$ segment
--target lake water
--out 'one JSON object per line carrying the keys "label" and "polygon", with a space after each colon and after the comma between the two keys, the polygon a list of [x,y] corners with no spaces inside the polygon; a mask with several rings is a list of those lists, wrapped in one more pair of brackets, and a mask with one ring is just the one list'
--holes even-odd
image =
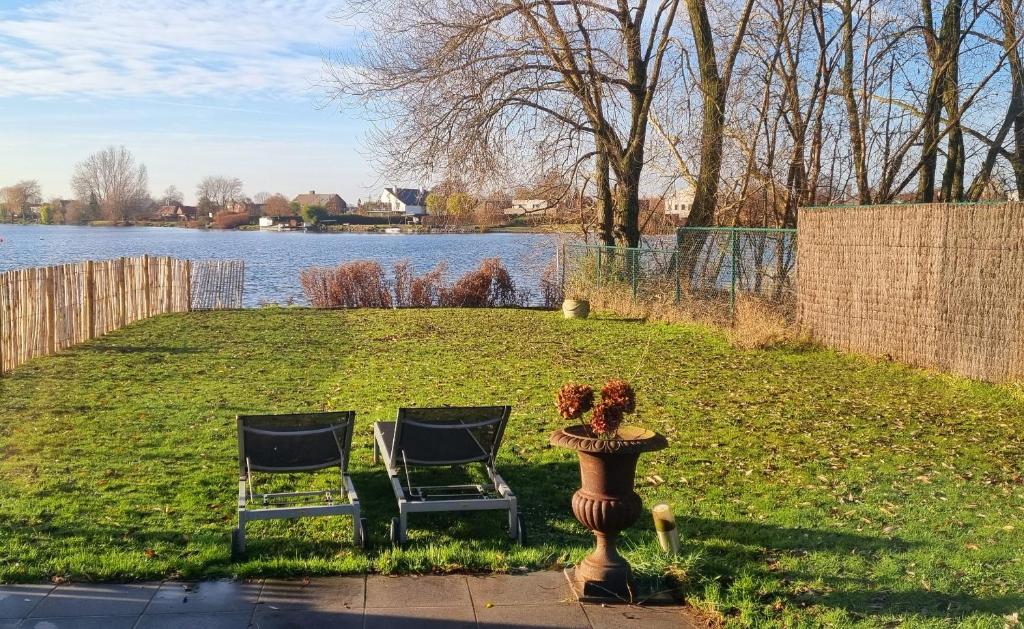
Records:
{"label": "lake water", "polygon": [[450,279],[476,267],[486,257],[500,257],[519,287],[536,292],[541,272],[554,259],[558,237],[544,234],[455,234],[405,235],[232,231],[147,227],[93,227],[20,225],[0,224],[0,272],[17,268],[149,254],[189,259],[243,259],[246,264],[245,304],[304,302],[298,276],[301,269],[313,266],[329,266],[357,259],[377,260],[389,275],[393,262],[408,259],[417,272],[428,271],[441,261],[447,262]]}

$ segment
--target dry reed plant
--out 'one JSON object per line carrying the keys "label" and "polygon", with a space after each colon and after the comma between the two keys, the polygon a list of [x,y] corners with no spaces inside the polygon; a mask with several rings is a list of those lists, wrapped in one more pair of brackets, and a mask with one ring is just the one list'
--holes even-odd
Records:
{"label": "dry reed plant", "polygon": [[480,267],[463,275],[450,287],[443,290],[441,294],[441,305],[448,307],[467,307],[471,308],[492,307],[506,307],[518,305],[514,282],[499,258],[489,258],[482,261]]}
{"label": "dry reed plant", "polygon": [[391,291],[383,270],[377,262],[369,261],[353,261],[331,268],[316,267],[302,270],[300,274],[300,282],[307,298],[315,308],[356,308],[360,307],[389,308],[393,305]]}
{"label": "dry reed plant", "polygon": [[444,276],[448,266],[443,262],[441,262],[430,271],[422,275],[413,277],[410,282],[410,301],[408,305],[412,307],[426,308],[440,305],[443,293],[445,289]]}
{"label": "dry reed plant", "polygon": [[539,290],[542,306],[546,308],[559,308],[565,298],[565,295],[558,276],[558,266],[553,260],[544,270],[540,278],[539,285]]}
{"label": "dry reed plant", "polygon": [[739,297],[736,302],[733,324],[729,331],[730,340],[734,346],[744,349],[766,349],[793,342],[797,337],[795,326],[789,325],[784,315],[761,300],[748,297]]}
{"label": "dry reed plant", "polygon": [[411,263],[407,260],[402,260],[397,262],[393,265],[394,285],[393,283],[395,301],[394,302],[396,307],[408,307],[412,305],[412,283],[414,278],[412,270]]}

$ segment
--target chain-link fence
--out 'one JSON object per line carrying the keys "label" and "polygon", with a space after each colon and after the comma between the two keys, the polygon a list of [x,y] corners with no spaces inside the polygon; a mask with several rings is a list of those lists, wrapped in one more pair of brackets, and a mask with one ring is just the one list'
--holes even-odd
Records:
{"label": "chain-link fence", "polygon": [[690,315],[717,320],[730,320],[735,314],[738,300],[747,297],[770,306],[790,320],[795,314],[796,284],[796,233],[794,229],[705,227],[680,229],[676,249],[648,247],[629,248],[582,244],[566,244],[560,255],[559,273],[563,293],[570,298],[596,298],[604,302],[627,299],[633,302],[656,303],[684,308]]}

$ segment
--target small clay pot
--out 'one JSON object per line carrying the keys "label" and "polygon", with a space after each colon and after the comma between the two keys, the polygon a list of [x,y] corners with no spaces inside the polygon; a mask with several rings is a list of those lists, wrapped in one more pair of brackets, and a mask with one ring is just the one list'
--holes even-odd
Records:
{"label": "small clay pot", "polygon": [[590,302],[586,300],[564,299],[562,307],[564,317],[568,319],[586,319],[590,311]]}

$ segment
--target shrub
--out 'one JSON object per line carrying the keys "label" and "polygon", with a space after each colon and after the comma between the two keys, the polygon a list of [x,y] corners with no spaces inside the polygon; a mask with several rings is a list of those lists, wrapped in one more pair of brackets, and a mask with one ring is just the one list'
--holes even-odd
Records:
{"label": "shrub", "polygon": [[360,307],[387,308],[392,307],[392,296],[383,269],[376,261],[353,261],[331,268],[314,267],[300,271],[300,280],[304,293],[313,306],[319,308],[356,308]]}
{"label": "shrub", "polygon": [[414,277],[412,273],[411,265],[408,260],[402,260],[397,262],[393,265],[394,285],[394,302],[396,307],[408,307],[412,305],[412,298],[411,294]]}
{"label": "shrub", "polygon": [[767,303],[754,298],[742,297],[736,300],[734,323],[730,331],[730,339],[735,346],[745,349],[767,349],[797,340],[797,332],[794,326],[788,325],[784,315]]}
{"label": "shrub", "polygon": [[424,308],[440,305],[444,294],[447,290],[444,281],[444,277],[447,267],[445,263],[441,262],[433,269],[423,275],[413,278],[410,283],[410,306]]}
{"label": "shrub", "polygon": [[539,289],[542,305],[546,308],[559,308],[564,300],[564,294],[558,274],[558,267],[553,260],[545,269],[540,278],[539,285]]}
{"label": "shrub", "polygon": [[484,259],[479,268],[460,277],[450,288],[441,292],[441,305],[448,307],[504,307],[518,305],[514,283],[506,269],[498,258]]}

